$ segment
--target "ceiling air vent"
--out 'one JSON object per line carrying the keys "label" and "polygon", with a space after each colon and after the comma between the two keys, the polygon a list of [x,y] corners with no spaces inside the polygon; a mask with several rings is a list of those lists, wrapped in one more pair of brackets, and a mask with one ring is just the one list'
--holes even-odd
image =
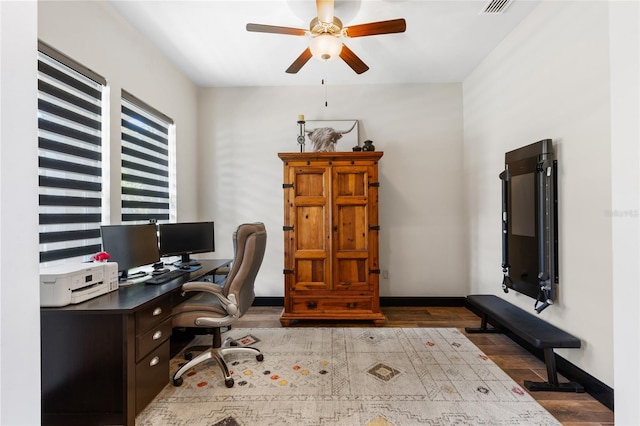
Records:
{"label": "ceiling air vent", "polygon": [[509,6],[513,0],[489,0],[483,9],[480,14],[500,14],[504,13]]}

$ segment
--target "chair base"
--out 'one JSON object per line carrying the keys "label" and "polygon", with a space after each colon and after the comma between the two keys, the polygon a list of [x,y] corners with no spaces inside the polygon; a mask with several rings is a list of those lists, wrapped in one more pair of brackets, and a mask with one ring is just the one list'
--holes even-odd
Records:
{"label": "chair base", "polygon": [[[172,380],[172,384],[177,387],[181,386],[183,382],[182,375],[195,366],[210,359],[214,359],[221,369],[224,376],[226,387],[230,388],[234,386],[234,379],[230,376],[230,372],[224,357],[231,354],[249,354],[255,356],[257,361],[263,361],[264,357],[259,349],[251,347],[238,347],[232,345],[236,344],[234,340],[230,338],[226,338],[219,348],[211,347],[206,347],[205,351],[185,364],[180,367],[173,376]],[[188,349],[195,350],[203,347],[194,347]]]}

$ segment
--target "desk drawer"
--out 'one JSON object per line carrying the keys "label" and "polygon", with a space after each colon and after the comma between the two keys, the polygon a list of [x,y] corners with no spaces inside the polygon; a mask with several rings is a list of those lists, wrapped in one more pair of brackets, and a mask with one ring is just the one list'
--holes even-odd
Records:
{"label": "desk drawer", "polygon": [[145,333],[136,337],[136,363],[144,357],[163,342],[169,338],[172,332],[171,318],[167,318],[164,322],[155,327],[152,328]]}
{"label": "desk drawer", "polygon": [[135,387],[136,397],[136,415],[142,411],[169,382],[170,341],[166,340],[162,345],[152,352],[136,365],[136,383]]}
{"label": "desk drawer", "polygon": [[142,334],[161,323],[166,319],[170,317],[172,308],[171,303],[171,297],[167,296],[157,300],[148,307],[135,313],[136,329],[136,335]]}

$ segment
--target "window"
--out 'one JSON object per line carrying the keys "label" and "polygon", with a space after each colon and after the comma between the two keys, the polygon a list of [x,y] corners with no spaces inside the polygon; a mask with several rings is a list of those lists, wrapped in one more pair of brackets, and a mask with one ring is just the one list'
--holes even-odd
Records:
{"label": "window", "polygon": [[171,220],[175,221],[175,144],[173,120],[123,90],[122,95],[121,123],[122,155],[121,165],[122,205],[122,223],[165,222]]}
{"label": "window", "polygon": [[106,80],[102,77],[47,45],[39,41],[38,64],[38,145],[39,167],[39,220],[40,262],[46,264],[53,262],[61,263],[70,260],[85,261],[101,249],[100,226],[102,221],[103,193],[102,157],[103,137],[103,99],[106,89]]}

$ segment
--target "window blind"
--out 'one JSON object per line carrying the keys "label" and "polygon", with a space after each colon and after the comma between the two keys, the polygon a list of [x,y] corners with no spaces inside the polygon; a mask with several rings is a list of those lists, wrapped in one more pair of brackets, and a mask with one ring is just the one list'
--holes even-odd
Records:
{"label": "window blind", "polygon": [[39,190],[39,223],[40,263],[71,260],[85,261],[101,249],[100,226],[102,219],[102,154],[103,122],[103,94],[106,83],[105,79],[40,41],[38,56],[38,122]]}
{"label": "window blind", "polygon": [[123,90],[122,94],[121,123],[121,177],[122,223],[137,223],[169,221],[172,215],[172,205],[175,204],[174,198],[175,178],[174,173],[175,167],[172,163],[173,120]]}

